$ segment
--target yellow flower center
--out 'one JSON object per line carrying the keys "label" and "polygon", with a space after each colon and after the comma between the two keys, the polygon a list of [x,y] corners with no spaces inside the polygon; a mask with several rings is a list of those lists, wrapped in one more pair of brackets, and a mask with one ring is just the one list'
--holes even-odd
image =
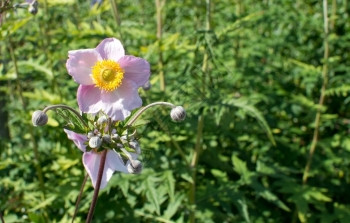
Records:
{"label": "yellow flower center", "polygon": [[97,87],[98,87],[102,90],[108,91],[112,91],[116,89],[121,85],[123,77],[124,77],[124,71],[121,67],[120,64],[112,60],[103,60],[101,61],[97,61],[93,67],[92,68],[92,77],[93,81]]}

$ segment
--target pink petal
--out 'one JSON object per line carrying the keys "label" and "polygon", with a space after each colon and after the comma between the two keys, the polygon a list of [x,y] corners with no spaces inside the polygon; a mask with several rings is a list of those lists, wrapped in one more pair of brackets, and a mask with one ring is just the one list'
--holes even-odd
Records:
{"label": "pink petal", "polygon": [[83,152],[85,152],[86,148],[86,145],[84,143],[88,140],[86,135],[76,133],[72,131],[65,129],[64,128],[64,132],[66,132],[68,139],[72,140],[79,149]]}
{"label": "pink petal", "polygon": [[123,57],[118,61],[125,72],[125,74],[124,78],[130,80],[134,81],[136,83],[137,87],[141,87],[143,85],[149,80],[150,72],[150,67],[149,63],[145,60],[141,58],[127,55]]}
{"label": "pink petal", "polygon": [[103,111],[113,119],[111,120],[123,120],[130,115],[130,111],[141,106],[142,105],[142,101],[138,94],[137,87],[135,83],[129,80],[123,80],[122,85],[114,91],[110,92],[101,92],[101,99],[103,103],[101,110]]}
{"label": "pink petal", "polygon": [[121,43],[118,39],[112,38],[106,38],[96,47],[96,51],[98,51],[101,56],[103,60],[110,59],[116,61],[117,61],[122,57],[125,55],[124,49]]}
{"label": "pink petal", "polygon": [[124,162],[119,154],[113,150],[108,150],[106,160],[106,165],[110,168],[116,171],[127,173],[128,173],[128,171],[124,163]]}
{"label": "pink petal", "polygon": [[[119,154],[112,150],[108,150],[107,152],[105,164],[103,173],[101,181],[100,189],[103,189],[105,187],[115,171],[119,171],[121,172],[128,173],[128,171],[124,163]],[[85,168],[89,175],[91,180],[94,187],[95,188],[98,176],[101,158],[102,157],[101,153],[89,152],[85,152],[83,155],[83,163]]]}
{"label": "pink petal", "polygon": [[66,67],[69,73],[77,83],[85,85],[89,85],[93,84],[93,81],[91,77],[90,78],[91,73],[91,69],[95,64],[98,60],[101,60],[101,57],[98,52],[94,49],[84,49],[80,50],[76,50],[70,51],[68,53],[68,57],[69,57],[66,63]]}
{"label": "pink petal", "polygon": [[84,85],[80,85],[77,92],[77,99],[79,107],[79,108],[82,112],[94,114],[98,113],[101,109],[103,104],[101,100],[101,90],[97,87],[94,86],[96,85],[90,85],[86,86]]}
{"label": "pink petal", "polygon": [[[92,182],[94,188],[95,188],[98,176],[99,169],[101,158],[102,157],[101,153],[89,152],[85,152],[83,155],[83,164],[86,170],[89,175]],[[113,168],[112,170],[105,162],[105,164],[101,181],[100,189],[102,189],[105,187],[112,176],[114,172]],[[106,160],[107,162],[107,157]]]}

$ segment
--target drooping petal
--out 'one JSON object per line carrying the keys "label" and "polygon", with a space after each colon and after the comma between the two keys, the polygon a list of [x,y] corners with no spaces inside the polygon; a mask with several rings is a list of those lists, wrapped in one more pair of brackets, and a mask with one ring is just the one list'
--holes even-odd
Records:
{"label": "drooping petal", "polygon": [[128,171],[124,163],[124,162],[121,157],[118,153],[112,150],[108,150],[106,160],[106,165],[110,168],[116,171],[122,172],[124,173],[128,173]]}
{"label": "drooping petal", "polygon": [[[89,152],[85,152],[83,155],[83,164],[86,170],[89,175],[92,182],[93,187],[95,188],[98,176],[101,158],[102,157],[101,153]],[[105,167],[104,168],[100,186],[100,189],[103,189],[105,187],[112,176],[114,172],[115,171],[111,168],[105,163]],[[107,162],[107,158],[106,156],[106,160]]]}
{"label": "drooping petal", "polygon": [[85,86],[86,85],[80,85],[77,92],[77,99],[79,107],[79,108],[82,112],[94,114],[98,113],[103,106],[103,104],[101,100],[101,90],[93,85],[89,85]]}
{"label": "drooping petal", "polygon": [[77,50],[69,51],[68,54],[68,59],[66,63],[66,67],[69,73],[77,83],[84,85],[89,85],[93,84],[93,81],[90,75],[91,75],[91,69],[95,64],[97,61],[102,59],[98,52],[94,49],[83,49],[81,50]]}
{"label": "drooping petal", "polygon": [[142,105],[142,101],[138,93],[137,87],[135,83],[129,80],[123,80],[122,85],[114,91],[110,92],[101,92],[101,99],[103,103],[103,107],[100,108],[113,120],[123,120],[130,115],[130,111],[141,106]]}
{"label": "drooping petal", "polygon": [[140,87],[143,85],[149,80],[150,74],[150,64],[145,60],[141,58],[133,56],[127,55],[123,57],[118,61],[123,69],[125,73],[124,76],[125,79],[131,80],[138,86],[136,87]]}
{"label": "drooping petal", "polygon": [[84,143],[88,140],[86,135],[76,133],[72,131],[65,129],[64,130],[64,131],[67,135],[68,139],[72,140],[77,147],[83,152],[85,152],[86,148],[86,145]]}
{"label": "drooping petal", "polygon": [[108,59],[112,60],[117,61],[126,54],[123,47],[121,43],[118,39],[112,38],[106,38],[96,47],[96,51],[98,51],[102,58],[102,59],[106,60]]}

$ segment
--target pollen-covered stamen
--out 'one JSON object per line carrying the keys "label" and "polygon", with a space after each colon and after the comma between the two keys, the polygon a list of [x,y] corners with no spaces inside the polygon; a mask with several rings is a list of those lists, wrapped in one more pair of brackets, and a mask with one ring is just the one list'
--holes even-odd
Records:
{"label": "pollen-covered stamen", "polygon": [[96,63],[92,68],[92,79],[96,86],[105,91],[112,91],[116,89],[121,85],[124,75],[124,71],[121,67],[120,64],[112,60],[103,60],[96,62]]}

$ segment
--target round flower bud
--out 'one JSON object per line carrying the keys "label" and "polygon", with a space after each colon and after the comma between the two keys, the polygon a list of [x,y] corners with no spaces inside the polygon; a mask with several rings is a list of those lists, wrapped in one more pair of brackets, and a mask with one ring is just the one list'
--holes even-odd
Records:
{"label": "round flower bud", "polygon": [[101,138],[97,136],[92,136],[94,137],[90,138],[89,142],[89,146],[92,148],[99,148],[102,144],[102,140]]}
{"label": "round flower bud", "polygon": [[102,116],[98,118],[97,123],[99,125],[105,124],[107,121],[107,117],[106,116]]}
{"label": "round flower bud", "polygon": [[90,131],[91,132],[88,132],[87,136],[89,139],[93,137],[94,136],[96,135],[94,133]]}
{"label": "round flower bud", "polygon": [[141,162],[138,160],[130,160],[132,161],[128,161],[126,165],[128,172],[133,174],[137,174],[141,172],[142,171],[142,167],[143,167]]}
{"label": "round flower bud", "polygon": [[121,142],[123,143],[127,143],[127,136],[124,135],[120,137]]}
{"label": "round flower bud", "polygon": [[148,91],[151,87],[151,83],[148,81],[142,86],[143,90]]}
{"label": "round flower bud", "polygon": [[172,120],[176,121],[180,122],[178,121],[183,121],[186,117],[186,112],[182,106],[177,106],[173,108],[172,109],[170,115],[172,119]]}
{"label": "round flower bud", "polygon": [[134,149],[137,154],[140,154],[141,153],[141,149],[139,143],[136,141],[131,141],[130,143],[129,141],[129,146]]}
{"label": "round flower bud", "polygon": [[32,1],[29,5],[29,6],[28,10],[31,14],[36,15],[38,11],[38,2],[36,0]]}
{"label": "round flower bud", "polygon": [[48,117],[47,114],[40,110],[35,111],[32,115],[32,122],[34,126],[41,126],[46,125],[48,121]]}
{"label": "round flower bud", "polygon": [[103,135],[102,138],[103,141],[109,143],[111,142],[111,136],[109,135]]}

